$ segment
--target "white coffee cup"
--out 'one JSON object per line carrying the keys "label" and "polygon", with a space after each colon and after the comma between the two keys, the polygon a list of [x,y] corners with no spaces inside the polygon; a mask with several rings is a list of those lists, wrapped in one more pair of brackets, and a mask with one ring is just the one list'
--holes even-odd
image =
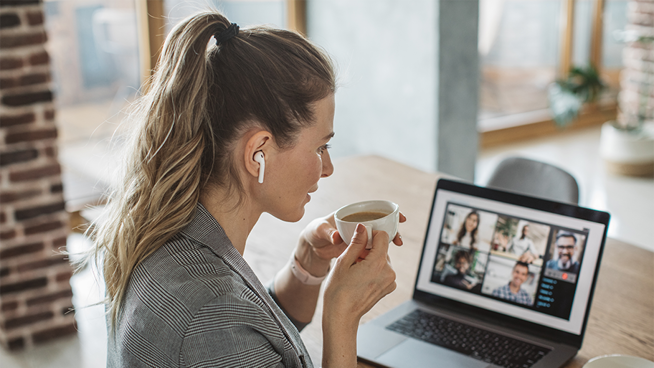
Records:
{"label": "white coffee cup", "polygon": [[[362,223],[366,228],[368,235],[368,242],[366,249],[372,248],[372,231],[375,230],[385,231],[389,236],[389,242],[396,236],[399,224],[399,206],[391,201],[381,200],[371,200],[347,205],[337,210],[334,216],[337,228],[342,239],[349,245],[353,236],[358,223]],[[366,212],[373,212],[384,213],[385,216],[372,220],[360,221],[356,220],[350,221],[345,221],[344,218],[351,215]]]}
{"label": "white coffee cup", "polygon": [[582,368],[654,368],[654,362],[640,357],[615,354],[617,355],[608,355],[592,358]]}

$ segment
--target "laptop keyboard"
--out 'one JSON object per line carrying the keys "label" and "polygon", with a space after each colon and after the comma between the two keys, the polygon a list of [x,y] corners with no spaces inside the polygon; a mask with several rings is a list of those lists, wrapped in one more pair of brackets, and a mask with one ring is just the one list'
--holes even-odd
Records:
{"label": "laptop keyboard", "polygon": [[416,310],[385,328],[427,342],[456,351],[463,354],[489,363],[508,368],[529,368],[551,350],[458,322],[427,313],[420,310]]}

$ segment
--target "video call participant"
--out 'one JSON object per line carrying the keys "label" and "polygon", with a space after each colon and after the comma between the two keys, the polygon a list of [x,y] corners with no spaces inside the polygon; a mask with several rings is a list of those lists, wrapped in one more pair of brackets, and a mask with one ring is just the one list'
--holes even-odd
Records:
{"label": "video call participant", "polygon": [[521,237],[514,237],[508,247],[507,252],[515,254],[519,256],[519,261],[531,264],[535,259],[539,258],[539,253],[536,249],[532,241],[529,237],[529,225],[527,224],[522,227]]}
{"label": "video call participant", "polygon": [[577,239],[575,235],[569,232],[560,231],[557,235],[556,240],[556,251],[558,255],[558,259],[551,259],[546,263],[546,267],[555,270],[573,273],[578,273],[579,269],[579,263],[573,259],[576,251],[576,245]]}
{"label": "video call participant", "polygon": [[469,282],[465,278],[468,270],[469,270],[471,262],[471,255],[466,251],[460,250],[455,255],[455,267],[457,270],[457,274],[451,274],[446,276],[443,282],[446,285],[465,290],[469,290],[475,286]]}
{"label": "video call participant", "polygon": [[475,211],[471,211],[466,217],[464,221],[461,225],[460,229],[454,241],[452,241],[452,244],[471,249],[472,250],[477,250],[476,244],[477,240],[477,233],[479,225],[479,214]]}
{"label": "video call participant", "polygon": [[529,267],[527,263],[518,261],[513,268],[511,281],[507,284],[496,289],[492,293],[493,296],[526,305],[532,305],[533,301],[527,292],[520,287],[527,279],[529,272]]}

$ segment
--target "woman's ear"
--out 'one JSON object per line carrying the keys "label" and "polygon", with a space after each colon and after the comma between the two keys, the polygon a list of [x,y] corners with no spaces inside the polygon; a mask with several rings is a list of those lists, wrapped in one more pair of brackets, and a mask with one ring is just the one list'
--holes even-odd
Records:
{"label": "woman's ear", "polygon": [[271,150],[272,136],[269,131],[259,130],[247,138],[244,151],[244,157],[245,167],[249,175],[250,175],[261,183],[263,178],[263,174],[265,170],[265,161],[267,153]]}

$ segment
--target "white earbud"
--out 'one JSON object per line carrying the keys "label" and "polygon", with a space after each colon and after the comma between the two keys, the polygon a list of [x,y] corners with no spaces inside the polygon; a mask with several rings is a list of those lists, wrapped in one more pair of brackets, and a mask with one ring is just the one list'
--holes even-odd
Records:
{"label": "white earbud", "polygon": [[265,161],[264,156],[262,151],[257,151],[254,156],[254,160],[260,164],[258,180],[259,183],[263,183],[265,167]]}

